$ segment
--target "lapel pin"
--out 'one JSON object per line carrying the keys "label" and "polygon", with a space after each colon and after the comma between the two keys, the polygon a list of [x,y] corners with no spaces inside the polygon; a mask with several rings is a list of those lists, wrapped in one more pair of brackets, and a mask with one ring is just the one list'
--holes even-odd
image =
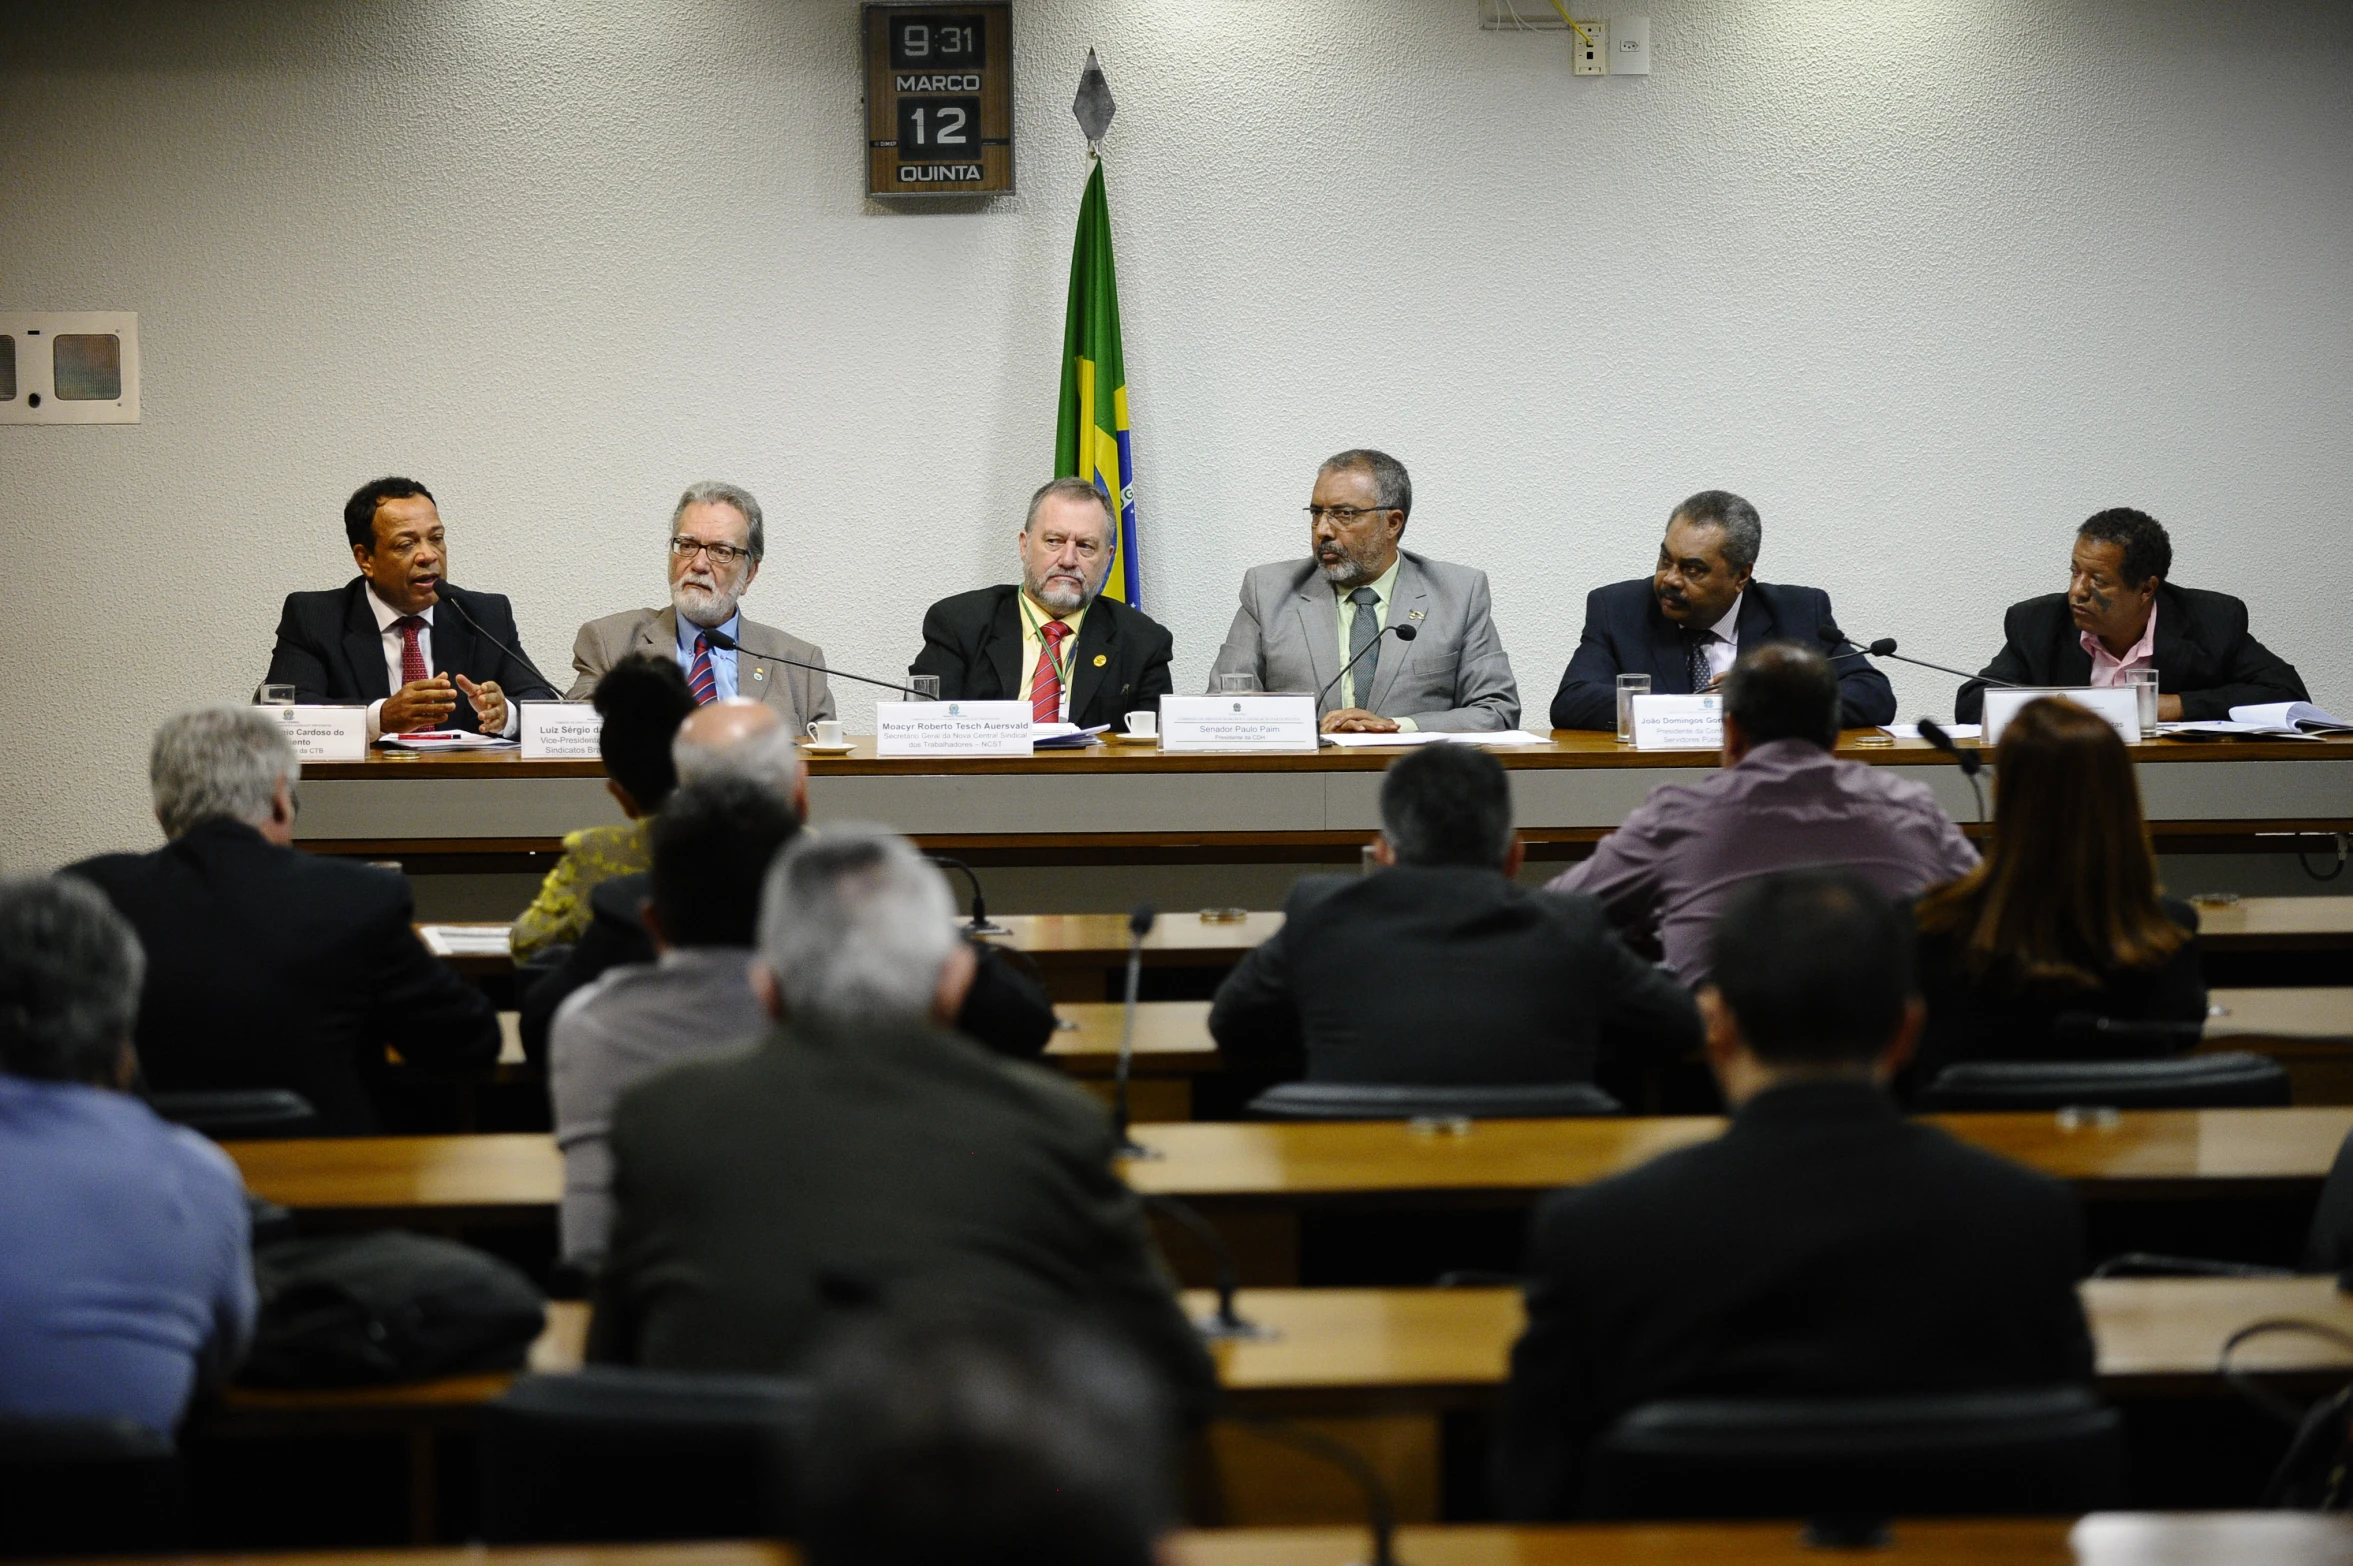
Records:
{"label": "lapel pin", "polygon": [[756,667],[751,674],[755,682],[762,682],[765,678],[765,667]]}
{"label": "lapel pin", "polygon": [[1424,617],[1424,611],[1417,609],[1409,611],[1408,619],[1414,621],[1421,621]]}
{"label": "lapel pin", "polygon": [[1101,654],[1097,654],[1093,659],[1093,666],[1099,668],[1107,666],[1107,655]]}

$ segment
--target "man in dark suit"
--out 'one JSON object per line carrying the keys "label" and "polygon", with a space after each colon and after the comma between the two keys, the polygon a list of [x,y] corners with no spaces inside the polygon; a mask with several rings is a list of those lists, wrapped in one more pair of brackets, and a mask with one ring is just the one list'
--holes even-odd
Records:
{"label": "man in dark suit", "polygon": [[1885,1087],[1922,1025],[1904,923],[1866,884],[1829,870],[1762,876],[1733,898],[1716,929],[1712,984],[1701,993],[1709,1059],[1734,1113],[1725,1134],[1591,1187],[1550,1195],[1533,1216],[1527,1266],[1527,1329],[1515,1348],[1496,1466],[1505,1515],[1531,1520],[1574,1513],[1589,1445],[1627,1411],[1659,1397],[1926,1395],[2089,1381],[2094,1353],[2075,1288],[2082,1271],[2080,1208],[2065,1186],[1902,1118]]}
{"label": "man in dark suit", "polygon": [[1553,700],[1550,719],[1556,729],[1613,730],[1616,726],[1616,680],[1620,674],[1648,674],[1653,694],[1688,694],[1716,688],[1742,650],[1773,642],[1796,642],[1838,659],[1842,728],[1886,724],[1896,716],[1895,698],[1886,677],[1856,654],[1844,654],[1848,641],[1834,619],[1828,594],[1816,588],[1758,583],[1751,574],[1761,546],[1761,519],[1753,506],[1737,494],[1711,490],[1687,498],[1670,516],[1653,577],[1611,584],[1589,593],[1583,633]]}
{"label": "man in dark suit", "polygon": [[1289,896],[1283,929],[1251,952],[1219,988],[1210,1016],[1210,1032],[1233,1059],[1293,1069],[1303,1050],[1308,1081],[1410,1084],[1520,1084],[1590,1082],[1603,1044],[1677,1059],[1699,1045],[1698,1018],[1686,990],[1626,948],[1592,898],[1530,891],[1514,882],[1524,852],[1513,831],[1508,776],[1493,755],[1467,746],[1437,743],[1392,763],[1380,791],[1383,831],[1374,853],[1384,868],[1368,876],[1305,878]]}
{"label": "man in dark suit", "polygon": [[346,534],[361,575],[340,589],[287,595],[266,682],[295,685],[300,703],[368,703],[370,740],[384,734],[451,727],[511,736],[521,721],[511,701],[558,698],[523,653],[509,602],[504,596],[458,590],[447,583],[444,528],[431,493],[413,479],[389,477],[362,486],[345,505]]}
{"label": "man in dark suit", "polygon": [[1156,1263],[1139,1200],[1112,1169],[1113,1134],[1101,1105],[1051,1072],[997,1058],[945,1029],[970,981],[974,958],[953,930],[953,904],[942,878],[901,838],[852,827],[800,838],[776,860],[764,892],[755,987],[777,1025],[747,1053],[680,1063],[623,1095],[612,1120],[614,1218],[590,1330],[591,1359],[684,1370],[791,1372],[828,1334],[866,1312],[1008,1311],[1094,1324],[1133,1347],[1184,1400],[1198,1407],[1214,1386],[1209,1362]]}
{"label": "man in dark suit", "polygon": [[960,593],[933,604],[923,624],[924,647],[909,666],[910,674],[939,676],[943,700],[1029,700],[1036,722],[1066,721],[1083,728],[1120,725],[1126,711],[1154,708],[1160,696],[1171,692],[1171,634],[1140,611],[1099,595],[1116,548],[1117,522],[1102,492],[1081,478],[1051,480],[1035,493],[1017,543],[1023,582]]}
{"label": "man in dark suit", "polygon": [[2158,671],[2160,721],[2228,719],[2231,707],[2309,700],[2297,671],[2250,635],[2248,610],[2241,600],[2219,592],[2180,588],[2167,581],[2172,553],[2167,532],[2151,515],[2127,507],[2096,512],[2080,526],[2073,549],[2068,590],[2015,603],[2005,614],[2005,645],[1977,679],[1962,685],[1955,702],[1956,721],[1979,722],[1988,681],[2033,687],[2111,687],[2125,683],[2125,672],[2153,666]]}
{"label": "man in dark suit", "polygon": [[293,849],[297,764],[279,722],[258,708],[217,708],[180,715],[158,731],[151,764],[155,811],[169,841],[154,853],[103,855],[66,868],[98,886],[135,927],[148,957],[135,1042],[147,1082],[156,1091],[284,1088],[308,1099],[331,1134],[365,1134],[379,1124],[369,1085],[388,1083],[387,1046],[412,1067],[472,1067],[495,1060],[501,1041],[489,1000],[430,955],[413,932],[411,895],[401,875]]}

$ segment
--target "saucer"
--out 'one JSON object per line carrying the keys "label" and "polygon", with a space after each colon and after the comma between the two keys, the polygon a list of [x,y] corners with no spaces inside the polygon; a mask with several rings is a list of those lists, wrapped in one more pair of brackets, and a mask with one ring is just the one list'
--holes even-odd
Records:
{"label": "saucer", "polygon": [[1121,745],[1156,745],[1161,737],[1157,734],[1140,736],[1122,732],[1106,732],[1102,737],[1109,743]]}
{"label": "saucer", "polygon": [[855,743],[848,741],[832,745],[821,744],[812,740],[805,739],[798,742],[801,748],[812,755],[829,756],[845,756],[855,749]]}

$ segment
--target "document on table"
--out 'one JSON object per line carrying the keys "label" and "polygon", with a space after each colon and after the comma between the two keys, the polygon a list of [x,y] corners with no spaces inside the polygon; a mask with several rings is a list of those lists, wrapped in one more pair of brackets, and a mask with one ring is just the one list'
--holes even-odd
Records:
{"label": "document on table", "polygon": [[[1880,731],[1896,739],[1922,739],[1918,723],[1880,725]],[[1942,724],[1949,737],[1956,740],[1981,738],[1981,724]]]}
{"label": "document on table", "polygon": [[378,742],[382,747],[424,752],[485,748],[504,748],[516,746],[517,740],[474,732],[443,730],[439,731],[420,731],[384,735]]}
{"label": "document on table", "polygon": [[1518,730],[1499,731],[1424,731],[1377,733],[1342,732],[1321,735],[1322,743],[1343,748],[1419,745],[1433,743],[1455,743],[1502,747],[1516,747],[1549,743],[1549,736]]}
{"label": "document on table", "polygon": [[1080,748],[1100,741],[1096,738],[1109,728],[1108,723],[1083,729],[1069,722],[1038,723],[1032,722],[1031,729],[1033,747],[1039,749]]}
{"label": "document on table", "polygon": [[499,956],[511,956],[511,926],[503,925],[425,924],[418,926],[418,935],[434,955],[441,958]]}

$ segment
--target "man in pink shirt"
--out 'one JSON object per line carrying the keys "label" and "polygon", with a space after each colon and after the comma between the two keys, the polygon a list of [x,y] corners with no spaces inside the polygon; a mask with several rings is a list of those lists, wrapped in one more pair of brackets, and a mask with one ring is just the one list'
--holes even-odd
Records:
{"label": "man in pink shirt", "polygon": [[1978,855],[1925,786],[1883,768],[1835,758],[1840,697],[1836,673],[1822,653],[1798,644],[1774,642],[1743,655],[1726,678],[1722,769],[1691,783],[1661,784],[1587,860],[1550,882],[1547,890],[1594,895],[1636,949],[1656,949],[1683,983],[1696,986],[1709,974],[1709,937],[1718,910],[1738,884],[1769,871],[1817,865],[1844,866],[1888,898],[1902,898],[1956,877],[1975,865]]}

